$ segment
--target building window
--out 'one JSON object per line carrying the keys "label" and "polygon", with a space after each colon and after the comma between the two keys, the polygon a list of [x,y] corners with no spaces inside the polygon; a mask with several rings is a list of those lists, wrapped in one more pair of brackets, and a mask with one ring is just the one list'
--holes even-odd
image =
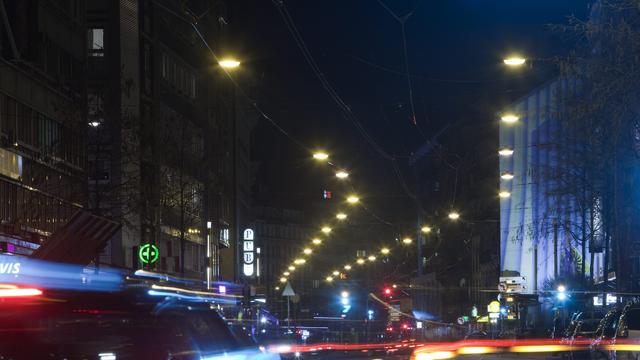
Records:
{"label": "building window", "polygon": [[104,29],[100,28],[93,28],[88,30],[87,38],[88,42],[88,47],[89,56],[96,57],[100,57],[104,56]]}

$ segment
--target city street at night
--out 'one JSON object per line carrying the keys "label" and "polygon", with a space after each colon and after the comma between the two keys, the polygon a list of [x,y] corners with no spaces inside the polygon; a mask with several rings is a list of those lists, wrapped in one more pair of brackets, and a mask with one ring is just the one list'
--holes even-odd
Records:
{"label": "city street at night", "polygon": [[640,0],[0,0],[0,360],[236,360],[377,359],[440,360],[638,360],[640,349],[640,171]]}

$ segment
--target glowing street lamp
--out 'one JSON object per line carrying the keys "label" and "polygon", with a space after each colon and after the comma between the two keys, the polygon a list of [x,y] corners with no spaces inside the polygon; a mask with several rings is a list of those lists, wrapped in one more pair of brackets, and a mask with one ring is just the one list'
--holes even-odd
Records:
{"label": "glowing street lamp", "polygon": [[290,272],[286,271],[284,272],[283,273],[284,276],[289,276],[290,274]]}
{"label": "glowing street lamp", "polygon": [[275,286],[274,289],[275,290],[277,291],[281,289],[280,288],[279,286]]}
{"label": "glowing street lamp", "polygon": [[376,260],[376,256],[372,255],[371,254],[368,258],[368,260],[372,262]]}
{"label": "glowing street lamp", "polygon": [[499,150],[498,153],[500,156],[504,156],[505,157],[513,155],[514,151],[513,149],[507,148],[503,148]]}
{"label": "glowing street lamp", "polygon": [[500,191],[498,194],[499,197],[502,198],[509,198],[511,195],[511,193],[507,191]]}
{"label": "glowing street lamp", "polygon": [[566,292],[566,287],[563,285],[558,285],[557,287],[557,291],[561,293]]}
{"label": "glowing street lamp", "polygon": [[347,215],[343,213],[338,213],[336,216],[337,219],[340,220],[345,220],[347,217]]}
{"label": "glowing street lamp", "polygon": [[342,170],[335,173],[336,177],[340,179],[346,179],[349,175],[349,173],[345,171]]}
{"label": "glowing street lamp", "polygon": [[359,202],[359,198],[356,196],[354,195],[352,195],[347,198],[347,202],[351,204],[355,204]]}
{"label": "glowing street lamp", "polygon": [[323,152],[317,152],[313,154],[313,158],[317,160],[326,160],[330,157],[329,156],[327,153]]}
{"label": "glowing street lamp", "polygon": [[448,214],[448,218],[452,220],[458,220],[460,218],[460,214],[457,212],[455,211],[453,211]]}
{"label": "glowing street lamp", "polygon": [[332,228],[325,226],[326,227],[322,227],[321,231],[326,234],[327,234],[331,233],[332,229]]}
{"label": "glowing street lamp", "polygon": [[285,277],[281,277],[280,280],[281,283],[285,283],[287,282],[287,278]]}
{"label": "glowing street lamp", "polygon": [[289,266],[288,269],[289,271],[293,271],[297,268],[296,267],[292,265],[293,266]]}
{"label": "glowing street lamp", "polygon": [[341,297],[344,298],[350,297],[349,296],[349,292],[347,291],[342,291],[341,293]]}
{"label": "glowing street lamp", "polygon": [[505,65],[514,67],[523,65],[526,61],[526,59],[521,57],[515,56],[513,56],[502,60]]}
{"label": "glowing street lamp", "polygon": [[227,69],[234,69],[240,66],[241,62],[237,60],[232,58],[224,58],[226,59],[221,59],[218,63],[222,68]]}
{"label": "glowing street lamp", "polygon": [[432,229],[430,226],[426,226],[426,225],[422,227],[421,230],[422,233],[429,233],[433,230]]}
{"label": "glowing street lamp", "polygon": [[339,276],[340,272],[339,274],[339,271],[336,270],[332,272],[332,275],[335,276]]}
{"label": "glowing street lamp", "polygon": [[314,238],[313,240],[312,238],[312,244],[317,245],[318,245],[322,244],[322,240],[318,238]]}
{"label": "glowing street lamp", "polygon": [[352,269],[351,265],[348,264],[344,266],[345,271],[346,270],[350,270]]}
{"label": "glowing street lamp", "polygon": [[306,255],[310,255],[312,253],[312,249],[308,248],[304,248],[306,249],[303,249],[303,253]]}
{"label": "glowing street lamp", "polygon": [[501,179],[506,180],[512,180],[514,177],[515,176],[511,173],[509,172],[505,172],[500,175]]}
{"label": "glowing street lamp", "polygon": [[365,260],[361,258],[360,258],[356,260],[356,263],[360,265],[363,265],[365,262]]}
{"label": "glowing street lamp", "polygon": [[300,265],[306,263],[306,260],[302,258],[298,258],[300,259],[295,259],[294,262],[296,265]]}
{"label": "glowing street lamp", "polygon": [[513,114],[503,114],[505,115],[501,116],[501,120],[505,123],[510,124],[516,123],[519,119],[519,118],[517,115]]}
{"label": "glowing street lamp", "polygon": [[407,237],[406,237],[402,239],[402,242],[405,244],[411,244],[413,240],[411,238]]}
{"label": "glowing street lamp", "polygon": [[386,255],[390,253],[390,249],[386,248],[382,248],[381,251],[382,254]]}
{"label": "glowing street lamp", "polygon": [[332,282],[333,281],[333,277],[329,276],[327,276],[325,280],[328,282]]}

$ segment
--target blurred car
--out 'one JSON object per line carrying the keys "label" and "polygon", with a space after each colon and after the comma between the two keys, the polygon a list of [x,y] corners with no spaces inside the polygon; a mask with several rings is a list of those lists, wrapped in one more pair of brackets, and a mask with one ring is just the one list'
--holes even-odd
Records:
{"label": "blurred car", "polygon": [[[265,359],[280,358],[276,355],[264,353],[256,346],[246,347],[231,333],[224,320],[215,309],[214,302],[196,291],[169,286],[156,286],[143,283],[125,284],[115,289],[97,291],[80,286],[76,289],[49,288],[0,282],[0,359],[7,360],[38,359],[94,359],[98,360],[145,359],[168,359],[185,360],[226,358],[235,354],[245,359]],[[81,274],[69,274],[68,279],[86,284],[88,278]],[[62,281],[40,277],[41,286],[50,283],[62,288]]]}

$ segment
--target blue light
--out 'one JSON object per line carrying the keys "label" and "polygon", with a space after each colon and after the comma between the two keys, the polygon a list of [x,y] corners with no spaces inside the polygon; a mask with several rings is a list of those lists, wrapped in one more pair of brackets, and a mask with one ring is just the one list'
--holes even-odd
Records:
{"label": "blue light", "polygon": [[368,310],[367,312],[368,316],[368,320],[373,320],[374,311],[372,310]]}
{"label": "blue light", "polygon": [[342,297],[341,302],[344,305],[348,305],[349,303],[349,299],[347,298],[343,298]]}
{"label": "blue light", "polygon": [[507,313],[507,309],[506,307],[502,307],[500,308],[500,312],[502,315],[506,315]]}
{"label": "blue light", "polygon": [[557,295],[557,299],[561,301],[562,301],[566,300],[567,296],[566,293],[563,292],[559,292]]}

